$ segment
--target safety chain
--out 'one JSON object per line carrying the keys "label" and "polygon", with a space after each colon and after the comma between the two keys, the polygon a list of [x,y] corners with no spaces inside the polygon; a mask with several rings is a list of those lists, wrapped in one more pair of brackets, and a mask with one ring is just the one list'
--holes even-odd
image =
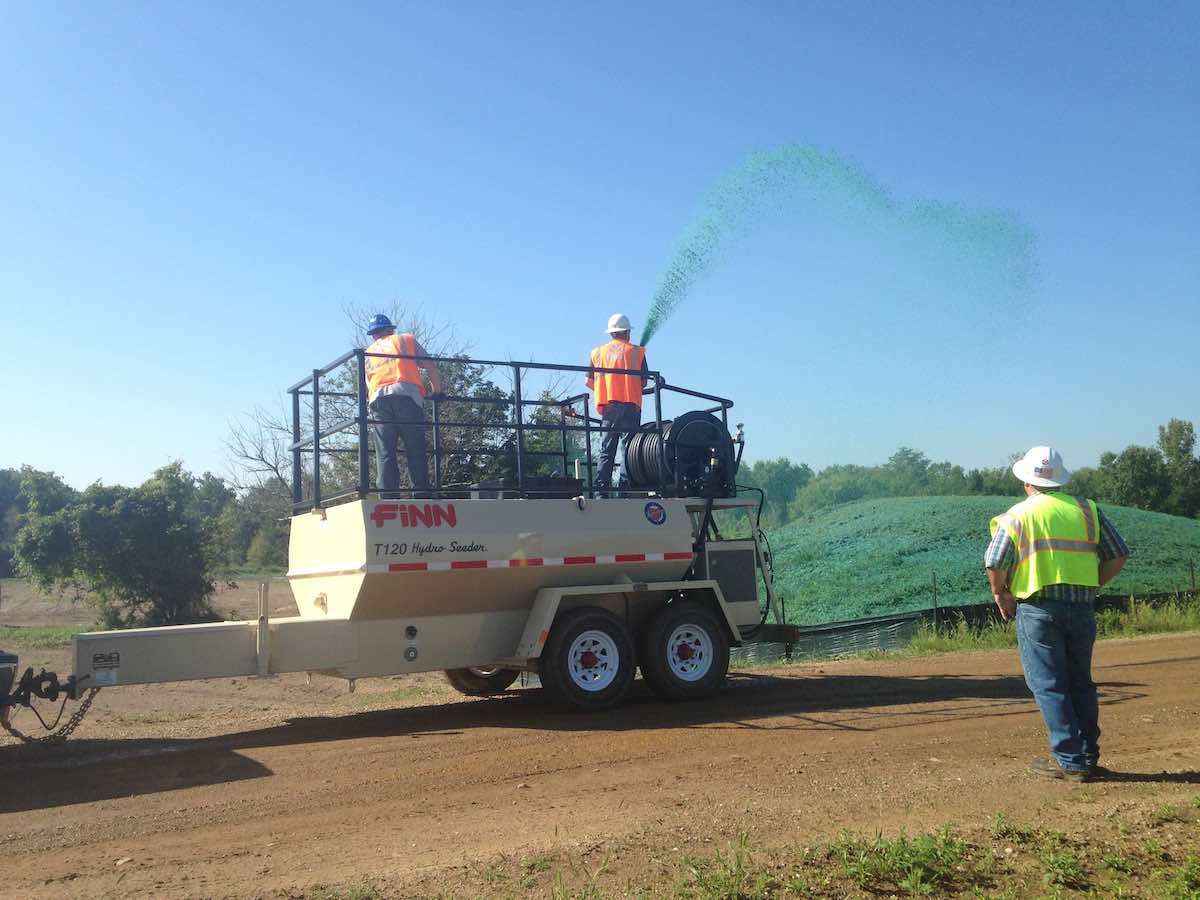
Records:
{"label": "safety chain", "polygon": [[100,691],[100,687],[93,687],[88,692],[78,708],[63,725],[49,734],[40,736],[30,736],[11,725],[7,717],[0,716],[0,726],[11,735],[26,744],[43,745],[55,744],[65,741],[70,735],[82,722],[89,710],[95,697]]}

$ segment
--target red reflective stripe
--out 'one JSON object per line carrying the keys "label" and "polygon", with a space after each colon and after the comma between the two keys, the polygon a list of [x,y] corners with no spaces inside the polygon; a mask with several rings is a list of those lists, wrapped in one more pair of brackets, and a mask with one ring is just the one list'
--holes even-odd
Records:
{"label": "red reflective stripe", "polygon": [[524,558],[520,559],[509,559],[509,567],[534,567],[543,565],[543,558]]}
{"label": "red reflective stripe", "polygon": [[615,562],[634,562],[645,561],[647,555],[643,554],[617,554],[615,557]]}
{"label": "red reflective stripe", "polygon": [[470,569],[487,568],[487,560],[466,560],[464,561],[453,561],[449,564],[451,569]]}
{"label": "red reflective stripe", "polygon": [[664,560],[674,560],[691,559],[695,556],[692,552],[669,552],[664,554]]}
{"label": "red reflective stripe", "polygon": [[596,560],[596,556],[569,556],[564,558],[564,564],[568,565],[581,564],[595,564]]}
{"label": "red reflective stripe", "polygon": [[393,563],[388,565],[388,571],[393,572],[418,571],[427,571],[427,563]]}

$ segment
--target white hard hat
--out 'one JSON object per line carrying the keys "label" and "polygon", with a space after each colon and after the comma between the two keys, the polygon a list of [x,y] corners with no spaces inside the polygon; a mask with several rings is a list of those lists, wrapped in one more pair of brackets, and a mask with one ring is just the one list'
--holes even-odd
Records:
{"label": "white hard hat", "polygon": [[607,331],[609,334],[631,330],[631,325],[627,316],[622,313],[616,313],[609,317]]}
{"label": "white hard hat", "polygon": [[1071,474],[1065,467],[1061,454],[1049,446],[1034,446],[1022,458],[1012,465],[1012,472],[1024,483],[1042,487],[1061,487],[1070,480]]}

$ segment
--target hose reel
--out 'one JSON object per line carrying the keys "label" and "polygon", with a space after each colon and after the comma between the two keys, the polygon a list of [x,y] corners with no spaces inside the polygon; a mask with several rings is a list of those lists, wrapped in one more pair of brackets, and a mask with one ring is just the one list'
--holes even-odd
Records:
{"label": "hose reel", "polygon": [[692,411],[664,423],[660,434],[655,423],[646,423],[628,439],[625,449],[625,473],[633,490],[660,491],[660,464],[661,468],[661,490],[665,496],[719,498],[734,497],[736,466],[733,440],[721,420],[708,412]]}

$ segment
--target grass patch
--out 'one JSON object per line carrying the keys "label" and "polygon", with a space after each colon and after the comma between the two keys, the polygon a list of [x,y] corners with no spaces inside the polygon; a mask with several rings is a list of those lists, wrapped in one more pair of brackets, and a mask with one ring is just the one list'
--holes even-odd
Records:
{"label": "grass patch", "polygon": [[429,687],[413,686],[397,688],[387,692],[355,693],[352,698],[353,705],[360,706],[366,706],[383,703],[395,703],[422,699],[434,692]]}
{"label": "grass patch", "polygon": [[[860,654],[860,658],[883,659],[905,656],[923,656],[966,651],[1008,649],[1017,646],[1016,630],[1011,623],[994,622],[980,626],[973,626],[960,619],[956,624],[935,630],[929,623],[921,623],[911,642],[904,648],[894,651],[870,650]],[[1181,595],[1179,599],[1155,606],[1131,600],[1128,609],[1108,609],[1097,613],[1097,636],[1102,639],[1130,637],[1142,635],[1200,630],[1200,597]]]}
{"label": "grass patch", "polygon": [[1076,889],[1085,889],[1089,886],[1085,869],[1075,854],[1068,850],[1060,850],[1046,849],[1039,856],[1039,862],[1043,872],[1043,880],[1048,885]]}
{"label": "grass patch", "polygon": [[[1121,833],[1116,820],[1102,820],[1070,834],[1050,828],[1022,825],[998,813],[986,824],[963,830],[949,823],[931,831],[868,836],[847,832],[817,844],[763,843],[750,831],[743,831],[721,848],[681,854],[669,844],[613,841],[600,863],[585,852],[552,849],[525,856],[503,855],[473,870],[469,883],[431,885],[435,891],[398,890],[397,896],[430,895],[448,888],[448,896],[532,896],[558,898],[601,898],[636,897],[651,900],[753,900],[772,898],[841,900],[845,898],[947,896],[1005,898],[1091,896],[1200,900],[1200,857],[1190,845],[1172,854],[1142,840],[1143,835]],[[633,858],[610,869],[611,856],[624,857],[633,847]],[[1154,813],[1157,803],[1140,804],[1143,815]],[[1178,805],[1190,816],[1189,797]]]}
{"label": "grass patch", "polygon": [[1153,824],[1160,825],[1169,823],[1186,821],[1187,817],[1185,816],[1184,809],[1180,806],[1168,803],[1163,803],[1156,809],[1152,815],[1152,820]]}
{"label": "grass patch", "polygon": [[924,895],[950,888],[965,868],[968,845],[956,835],[951,826],[947,825],[937,832],[919,834],[910,839],[903,832],[892,840],[880,836],[868,841],[845,834],[840,835],[828,851],[828,858],[837,864],[847,878],[873,893],[896,891],[909,895]]}
{"label": "grass patch", "polygon": [[1200,598],[1181,594],[1178,599],[1159,605],[1152,605],[1131,599],[1127,609],[1106,609],[1097,613],[1097,631],[1099,637],[1129,637],[1141,635],[1187,631],[1200,629]]}
{"label": "grass patch", "polygon": [[79,625],[81,626],[0,626],[0,647],[9,648],[42,649],[52,649],[70,646],[74,635],[96,630],[96,626]]}
{"label": "grass patch", "polygon": [[997,840],[1008,841],[1017,844],[1025,844],[1030,840],[1033,834],[1033,830],[1027,827],[1018,824],[1008,819],[1003,812],[997,814],[992,818],[991,829],[992,837]]}
{"label": "grass patch", "polygon": [[547,871],[551,868],[552,862],[551,858],[545,854],[535,854],[523,859],[521,865],[525,872],[532,873]]}
{"label": "grass patch", "polygon": [[1185,863],[1172,872],[1164,887],[1164,895],[1172,900],[1195,900],[1200,897],[1200,857],[1194,856],[1189,856]]}
{"label": "grass patch", "polygon": [[684,862],[685,875],[676,881],[675,896],[694,898],[753,898],[771,896],[779,886],[779,882],[773,874],[755,863],[751,855],[748,834],[743,831],[735,844],[725,851],[718,851],[709,858],[687,857]]}
{"label": "grass patch", "polygon": [[368,885],[336,886],[318,885],[305,895],[306,900],[384,900],[384,895]]}
{"label": "grass patch", "polygon": [[1016,629],[1001,623],[977,627],[970,626],[966,621],[960,620],[955,626],[936,630],[930,625],[922,623],[912,641],[904,651],[910,655],[927,655],[974,650],[1008,649],[1017,646]]}
{"label": "grass patch", "polygon": [[1134,871],[1135,863],[1122,853],[1115,851],[1109,851],[1102,855],[1101,860],[1104,866],[1111,871],[1124,874],[1128,874]]}

